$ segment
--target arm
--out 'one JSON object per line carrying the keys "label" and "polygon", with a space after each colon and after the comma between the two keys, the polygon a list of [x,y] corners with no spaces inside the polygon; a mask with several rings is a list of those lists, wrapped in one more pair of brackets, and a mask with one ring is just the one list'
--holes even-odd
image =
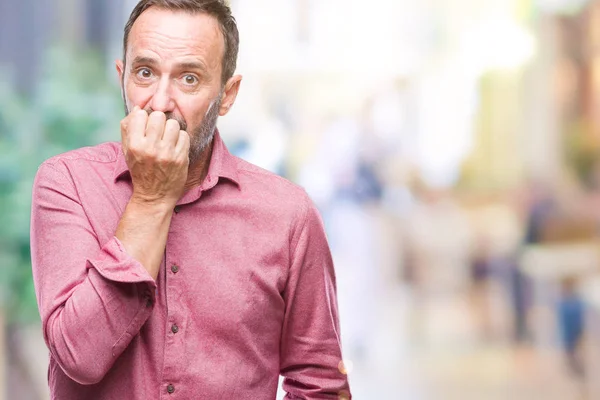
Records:
{"label": "arm", "polygon": [[181,130],[178,122],[171,119],[167,121],[164,113],[154,112],[149,117],[145,111],[136,106],[132,112],[121,124],[123,151],[131,174],[133,186],[133,194],[119,223],[115,235],[121,241],[128,252],[143,265],[153,278],[157,278],[163,256],[174,206],[183,193],[188,173],[189,135]]}
{"label": "arm", "polygon": [[317,210],[307,197],[305,208],[292,239],[292,254],[290,274],[284,294],[286,309],[282,334],[280,372],[285,377],[283,387],[287,394],[285,399],[325,399],[338,400],[344,392],[350,399],[348,379],[338,368],[342,359],[336,293],[336,286],[334,269],[322,222]]}
{"label": "arm", "polygon": [[100,243],[85,214],[72,181],[64,165],[60,163],[44,163],[38,172],[33,190],[31,237],[33,274],[46,343],[53,357],[69,377],[82,384],[95,384],[102,379],[141,328],[151,313],[158,272],[163,255],[173,207],[182,192],[187,175],[187,151],[189,140],[176,121],[165,123],[164,113],[149,117],[144,111],[136,110],[127,118],[122,126],[124,149],[134,184],[133,195],[120,221],[114,237],[106,243]]}
{"label": "arm", "polygon": [[143,266],[126,252],[122,244],[116,237],[101,245],[80,204],[76,191],[63,166],[59,164],[44,164],[39,169],[33,189],[31,231],[32,269],[45,340],[53,357],[69,377],[81,384],[94,384],[101,380],[150,315],[156,286],[154,281]]}

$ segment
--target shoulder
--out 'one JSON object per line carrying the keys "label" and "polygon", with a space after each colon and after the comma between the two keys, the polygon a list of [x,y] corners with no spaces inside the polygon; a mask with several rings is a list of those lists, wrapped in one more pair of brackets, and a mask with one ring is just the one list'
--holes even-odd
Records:
{"label": "shoulder", "polygon": [[322,219],[316,206],[304,188],[297,184],[283,177],[236,157],[241,190],[247,192],[249,196],[256,200],[253,204],[260,203],[260,208],[265,209],[269,214],[273,213],[283,220],[290,221],[294,230],[302,229],[307,223],[322,226]]}
{"label": "shoulder", "polygon": [[93,177],[101,177],[105,178],[112,177],[115,169],[115,165],[122,150],[119,142],[107,142],[95,146],[85,147],[69,151],[52,157],[43,162],[38,168],[33,186],[45,185],[53,185],[63,187],[66,185],[71,186],[77,186],[83,184],[88,184]]}
{"label": "shoulder", "polygon": [[240,158],[236,157],[237,161],[237,168],[241,187],[252,192],[254,196],[259,196],[262,200],[282,206],[288,206],[293,208],[302,207],[306,207],[306,203],[311,201],[304,188],[297,184],[285,178],[251,163]]}
{"label": "shoulder", "polygon": [[62,165],[69,167],[78,164],[108,164],[116,162],[121,150],[121,145],[117,142],[107,142],[98,145],[79,148],[52,157],[43,162],[41,166],[51,166],[56,167]]}

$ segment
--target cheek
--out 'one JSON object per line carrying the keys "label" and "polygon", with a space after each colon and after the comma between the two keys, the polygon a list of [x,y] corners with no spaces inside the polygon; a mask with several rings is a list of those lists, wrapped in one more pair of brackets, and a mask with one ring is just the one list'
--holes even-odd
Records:
{"label": "cheek", "polygon": [[130,79],[125,81],[125,91],[124,95],[127,103],[132,107],[136,105],[140,106],[141,108],[145,108],[146,104],[151,100],[154,90],[152,86],[140,87],[142,86],[137,85]]}
{"label": "cheek", "polygon": [[141,88],[134,85],[128,85],[126,88],[126,93],[125,93],[127,101],[134,105],[138,105],[143,108],[144,105],[150,100],[152,95],[150,90],[147,88]]}
{"label": "cheek", "polygon": [[195,104],[184,101],[176,101],[178,110],[188,125],[188,127],[196,127],[202,122],[204,115],[204,111]]}

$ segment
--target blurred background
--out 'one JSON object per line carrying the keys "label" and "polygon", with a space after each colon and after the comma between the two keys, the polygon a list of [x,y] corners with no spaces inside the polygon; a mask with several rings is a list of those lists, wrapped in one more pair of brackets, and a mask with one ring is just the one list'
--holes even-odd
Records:
{"label": "blurred background", "polygon": [[[231,152],[304,186],[322,211],[336,265],[345,362],[355,399],[568,400],[600,398],[600,166],[600,0],[230,0],[242,36],[238,72],[245,76],[234,110],[218,124]],[[43,341],[31,276],[29,245],[30,190],[38,165],[48,157],[77,147],[118,140],[123,107],[113,62],[121,53],[122,28],[136,0],[0,0],[0,400],[49,399],[46,378],[48,353]]]}

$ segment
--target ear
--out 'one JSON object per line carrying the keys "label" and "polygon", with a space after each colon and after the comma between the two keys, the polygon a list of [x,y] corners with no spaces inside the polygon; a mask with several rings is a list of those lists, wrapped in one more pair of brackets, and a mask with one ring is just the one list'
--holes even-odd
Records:
{"label": "ear", "polygon": [[219,111],[219,115],[223,116],[227,114],[233,105],[236,99],[242,79],[242,75],[235,75],[229,79],[225,85],[221,105]]}
{"label": "ear", "polygon": [[116,61],[115,59],[115,64],[118,75],[119,80],[119,84],[121,84],[123,82],[124,70],[124,64],[122,60],[118,59]]}

